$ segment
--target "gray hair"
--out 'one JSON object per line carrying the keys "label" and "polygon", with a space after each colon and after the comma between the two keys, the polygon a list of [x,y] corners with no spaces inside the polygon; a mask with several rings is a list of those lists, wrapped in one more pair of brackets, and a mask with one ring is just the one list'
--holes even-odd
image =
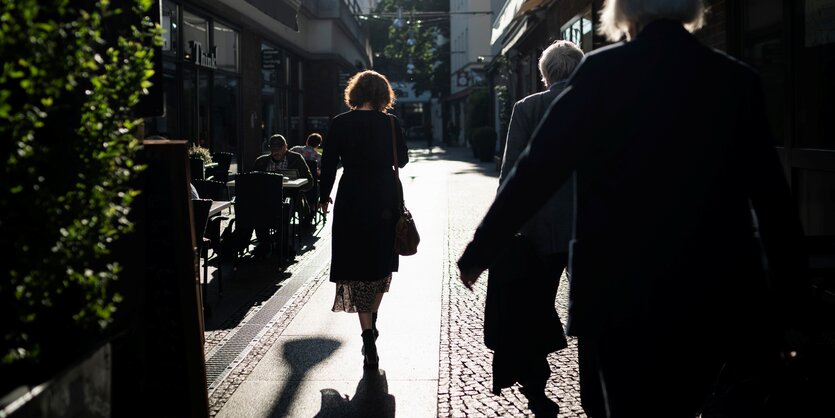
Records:
{"label": "gray hair", "polygon": [[618,41],[624,36],[630,38],[630,27],[638,30],[652,21],[660,19],[668,19],[681,22],[691,33],[703,27],[705,8],[702,0],[606,0],[600,15],[600,26],[597,32],[612,41]]}
{"label": "gray hair", "polygon": [[546,86],[550,86],[558,81],[566,79],[572,74],[577,66],[584,56],[583,52],[573,42],[562,40],[558,40],[553,43],[543,51],[539,60],[538,66],[543,82]]}

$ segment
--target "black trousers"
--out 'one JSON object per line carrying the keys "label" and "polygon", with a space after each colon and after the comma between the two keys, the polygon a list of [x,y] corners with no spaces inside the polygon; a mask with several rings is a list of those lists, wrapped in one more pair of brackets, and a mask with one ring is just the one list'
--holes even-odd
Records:
{"label": "black trousers", "polygon": [[[524,387],[536,392],[543,390],[550,376],[551,372],[550,366],[547,360],[548,353],[531,353],[522,359],[520,365],[519,382]],[[548,278],[553,281],[554,296],[558,289],[561,276],[568,263],[568,253],[555,253],[540,257],[549,272],[553,273]]]}

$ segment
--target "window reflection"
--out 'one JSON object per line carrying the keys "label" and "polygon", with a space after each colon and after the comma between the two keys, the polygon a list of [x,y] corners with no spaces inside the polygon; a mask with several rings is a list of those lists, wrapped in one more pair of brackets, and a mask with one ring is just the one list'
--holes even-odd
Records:
{"label": "window reflection", "polygon": [[797,84],[799,92],[798,109],[798,132],[797,145],[802,147],[835,149],[835,109],[835,80],[833,76],[835,72],[835,0],[806,0],[805,5],[804,22],[805,28],[804,47],[800,48]]}
{"label": "window reflection", "polygon": [[743,60],[757,69],[762,79],[768,114],[775,138],[775,145],[781,146],[785,144],[786,131],[785,126],[785,111],[787,76],[786,46],[784,40],[783,9],[782,0],[746,0],[744,4],[743,51]]}
{"label": "window reflection", "polygon": [[176,56],[178,52],[178,13],[176,4],[166,0],[163,2],[162,11],[162,20],[161,24],[163,41],[162,48],[163,53]]}
{"label": "window reflection", "polygon": [[215,22],[213,26],[214,42],[216,49],[217,68],[223,70],[234,72],[238,72],[238,56],[239,52],[238,43],[239,39],[238,32],[221,23]]}
{"label": "window reflection", "polygon": [[211,127],[212,143],[212,152],[233,152],[237,149],[239,132],[238,111],[239,83],[237,77],[227,75],[220,73],[215,73],[212,101]]}
{"label": "window reflection", "polygon": [[209,38],[208,23],[207,19],[198,16],[187,11],[183,11],[183,39],[186,46],[190,45],[191,42],[199,44],[205,52],[209,44]]}
{"label": "window reflection", "polygon": [[561,31],[562,39],[570,41],[574,43],[585,52],[588,52],[592,50],[592,23],[591,9],[589,8],[583,13],[575,17],[563,26]]}

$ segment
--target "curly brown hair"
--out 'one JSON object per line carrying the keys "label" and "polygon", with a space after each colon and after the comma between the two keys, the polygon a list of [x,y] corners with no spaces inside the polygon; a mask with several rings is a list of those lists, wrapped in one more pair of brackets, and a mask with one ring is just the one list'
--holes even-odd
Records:
{"label": "curly brown hair", "polygon": [[357,73],[350,78],[344,91],[344,102],[352,110],[357,108],[369,102],[373,108],[380,111],[393,108],[395,101],[395,94],[385,76],[373,70],[366,70]]}

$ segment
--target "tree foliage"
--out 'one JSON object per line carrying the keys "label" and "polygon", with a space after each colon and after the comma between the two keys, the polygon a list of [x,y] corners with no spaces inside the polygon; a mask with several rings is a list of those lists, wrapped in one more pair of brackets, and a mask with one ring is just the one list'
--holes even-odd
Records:
{"label": "tree foliage", "polygon": [[[113,241],[132,228],[126,216],[136,192],[126,184],[139,169],[132,159],[140,144],[131,134],[141,121],[132,115],[132,108],[150,85],[153,49],[147,45],[150,36],[159,43],[159,28],[147,19],[138,27],[119,27],[118,37],[113,28],[125,12],[105,0],[0,0],[0,54],[4,61],[0,81],[0,203],[0,253],[4,258],[0,288],[0,360],[0,365],[44,362],[78,342],[56,341],[56,336],[76,336],[99,333],[109,324],[119,297],[108,290],[108,285],[117,278],[121,267],[109,256]],[[120,1],[133,7],[134,14],[149,10],[151,0]]]}
{"label": "tree foliage", "polygon": [[385,74],[392,81],[409,81],[415,83],[415,92],[419,95],[428,90],[437,97],[447,94],[449,90],[449,20],[447,16],[422,20],[416,12],[446,12],[449,8],[449,2],[438,0],[407,0],[403,1],[383,0],[378,4],[377,13],[402,11],[402,26],[398,27],[392,18],[371,19],[369,22],[372,48],[375,53],[375,70]]}

